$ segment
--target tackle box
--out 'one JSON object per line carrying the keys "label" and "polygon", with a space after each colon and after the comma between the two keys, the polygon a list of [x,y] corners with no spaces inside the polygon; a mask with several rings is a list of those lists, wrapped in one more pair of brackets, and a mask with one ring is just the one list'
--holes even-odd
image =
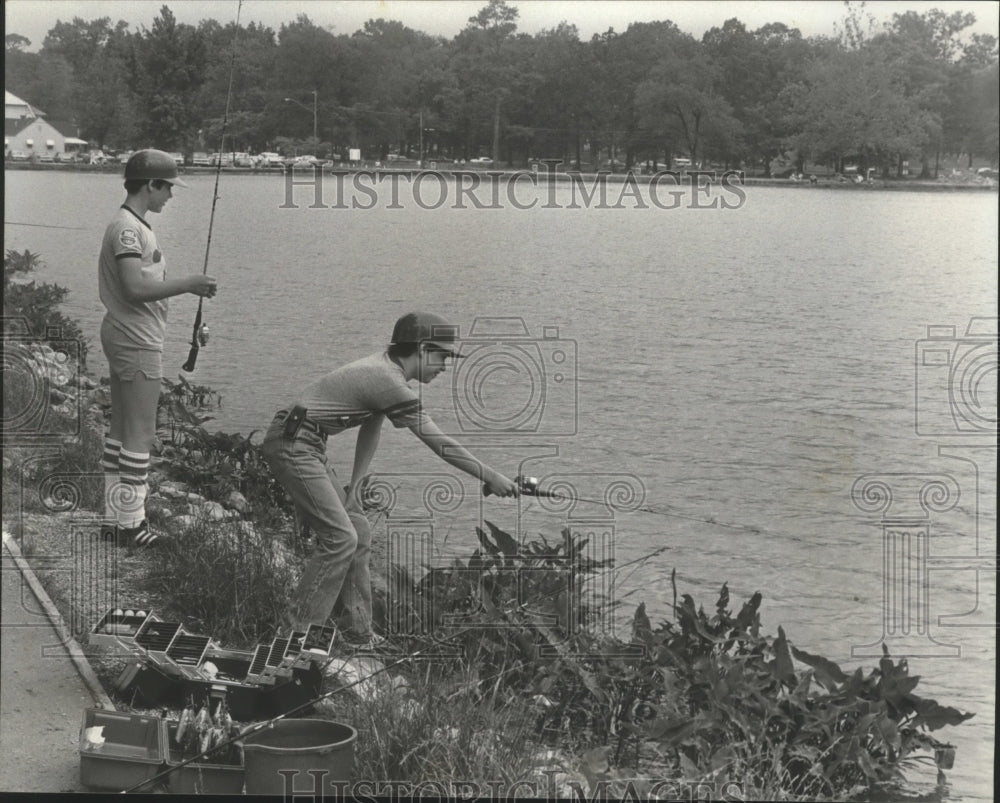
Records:
{"label": "tackle box", "polygon": [[274,717],[294,711],[301,715],[310,712],[312,708],[305,705],[322,694],[323,675],[317,663],[303,658],[292,667],[293,673],[291,678],[280,677],[274,685],[263,687],[261,702],[261,714],[266,717]]}
{"label": "tackle box", "polygon": [[166,779],[168,791],[174,794],[241,794],[244,786],[244,768],[242,764],[215,763],[216,759],[210,755],[204,762],[194,761],[178,769],[171,769],[182,763],[184,759],[181,748],[175,740],[178,722],[171,720],[163,720],[164,741],[166,745],[166,768],[172,770]]}
{"label": "tackle box", "polygon": [[184,678],[178,674],[175,666],[157,661],[150,655],[146,655],[129,663],[114,682],[113,689],[117,697],[137,707],[152,708],[162,705],[179,705],[184,701]]}
{"label": "tackle box", "polygon": [[[165,732],[162,719],[158,717],[89,708],[84,711],[80,735],[80,782],[90,788],[121,792],[154,777],[164,769],[166,759]],[[92,742],[88,737],[91,728],[102,728],[103,743]]]}
{"label": "tackle box", "polygon": [[88,643],[92,645],[98,645],[110,647],[133,644],[136,635],[142,625],[148,620],[157,621],[157,617],[150,611],[138,606],[111,609],[106,612],[88,634]]}
{"label": "tackle box", "polygon": [[[252,721],[256,719],[259,711],[261,698],[261,689],[248,677],[254,655],[248,652],[222,649],[210,649],[197,669],[185,683],[185,698],[192,696],[196,699],[214,695],[224,696],[231,715],[235,719],[241,721]],[[203,666],[208,662],[214,664],[220,673],[213,679],[204,674]]]}

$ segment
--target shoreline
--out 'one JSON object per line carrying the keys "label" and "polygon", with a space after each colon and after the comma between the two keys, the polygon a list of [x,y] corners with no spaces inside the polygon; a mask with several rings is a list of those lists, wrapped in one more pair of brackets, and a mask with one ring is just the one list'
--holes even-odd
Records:
{"label": "shoreline", "polygon": [[[749,187],[763,186],[818,190],[822,189],[866,191],[878,190],[912,192],[988,192],[997,193],[999,185],[994,181],[951,181],[947,179],[876,179],[870,182],[842,181],[829,176],[818,177],[816,184],[806,180],[793,181],[789,179],[757,177],[744,177],[739,184]],[[484,169],[450,165],[424,169],[415,167],[359,166],[344,165],[333,168],[323,168],[323,175],[342,175],[368,172],[381,174],[413,176],[423,173],[460,176],[479,175],[484,176],[533,174],[543,181],[569,182],[582,179],[595,180],[599,178],[614,183],[624,183],[631,180],[639,184],[648,184],[657,176],[668,172],[663,170],[651,174],[631,171],[622,173],[567,171],[552,173],[541,171],[536,173],[528,168]],[[124,167],[119,164],[101,165],[17,162],[4,162],[4,170],[42,171],[59,171],[118,175]],[[263,168],[227,166],[222,171],[228,176],[285,175],[287,169],[282,167]],[[181,175],[215,174],[216,167],[188,167],[181,168]],[[739,171],[707,170],[699,173],[714,173],[716,177],[737,174]]]}

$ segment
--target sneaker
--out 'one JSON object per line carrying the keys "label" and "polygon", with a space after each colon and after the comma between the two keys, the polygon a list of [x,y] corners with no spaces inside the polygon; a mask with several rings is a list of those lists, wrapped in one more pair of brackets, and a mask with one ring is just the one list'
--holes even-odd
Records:
{"label": "sneaker", "polygon": [[159,534],[154,532],[149,529],[148,522],[144,518],[137,527],[125,528],[119,527],[119,536],[125,543],[130,543],[136,547],[145,547],[153,545],[159,538]]}

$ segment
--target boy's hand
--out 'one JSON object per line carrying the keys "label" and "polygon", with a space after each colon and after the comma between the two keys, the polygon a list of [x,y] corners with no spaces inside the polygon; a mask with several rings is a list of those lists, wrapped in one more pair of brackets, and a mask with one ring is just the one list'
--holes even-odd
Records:
{"label": "boy's hand", "polygon": [[483,492],[485,496],[495,495],[502,497],[515,497],[519,495],[519,489],[516,482],[504,476],[499,474],[483,485]]}

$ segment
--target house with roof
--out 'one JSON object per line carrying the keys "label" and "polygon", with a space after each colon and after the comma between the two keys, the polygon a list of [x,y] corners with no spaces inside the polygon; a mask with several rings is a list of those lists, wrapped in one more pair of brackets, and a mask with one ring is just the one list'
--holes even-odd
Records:
{"label": "house with roof", "polygon": [[5,120],[15,120],[27,117],[43,117],[45,112],[43,112],[17,96],[5,89]]}
{"label": "house with roof", "polygon": [[88,150],[88,142],[75,136],[76,128],[68,121],[47,121],[43,112],[5,89],[5,117],[4,124],[5,146],[4,151],[5,159],[32,161],[54,161],[71,158],[74,154]]}

